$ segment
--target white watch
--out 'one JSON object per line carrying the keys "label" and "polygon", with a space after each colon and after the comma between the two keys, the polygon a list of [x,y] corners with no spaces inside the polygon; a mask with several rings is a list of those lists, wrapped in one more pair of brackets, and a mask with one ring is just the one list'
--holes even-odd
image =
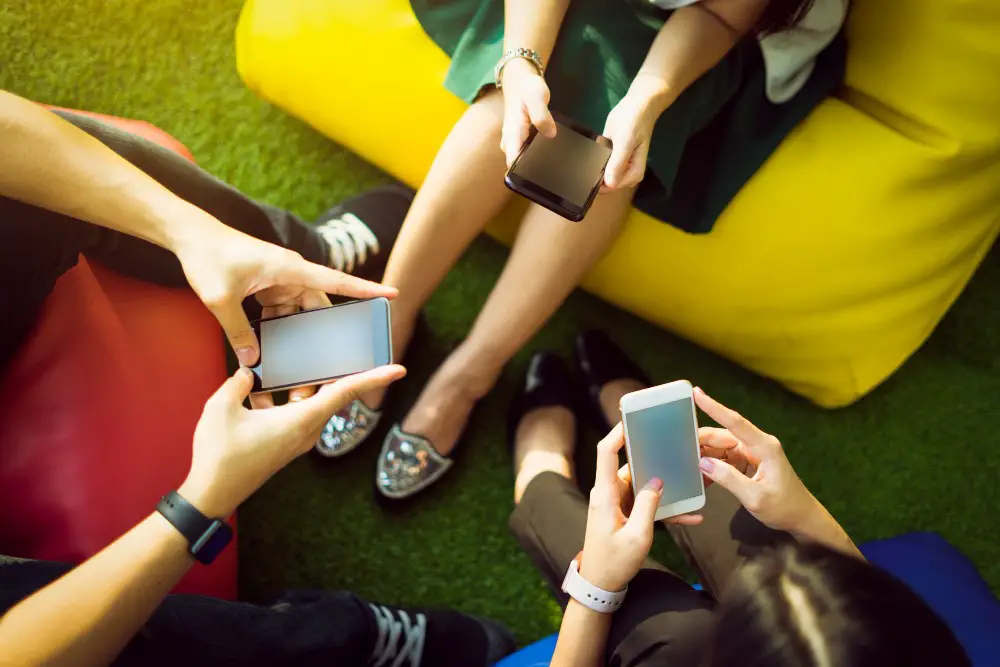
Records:
{"label": "white watch", "polygon": [[609,592],[591,584],[579,573],[579,559],[574,559],[570,564],[562,585],[562,590],[578,602],[596,612],[609,614],[618,610],[623,602],[628,588],[627,586],[619,592]]}

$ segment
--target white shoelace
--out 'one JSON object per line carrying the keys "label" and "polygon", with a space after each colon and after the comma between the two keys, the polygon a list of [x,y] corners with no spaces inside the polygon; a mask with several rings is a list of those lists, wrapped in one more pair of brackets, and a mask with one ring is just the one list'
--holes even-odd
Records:
{"label": "white shoelace", "polygon": [[330,247],[330,256],[331,268],[348,273],[354,270],[355,266],[363,264],[367,259],[369,252],[374,255],[380,251],[378,239],[368,226],[355,215],[347,211],[340,216],[325,222],[316,228],[318,232],[324,239]]}
{"label": "white shoelace", "polygon": [[[410,617],[405,611],[397,610],[398,620],[390,609],[385,607],[369,604],[377,623],[379,634],[369,663],[374,667],[420,667],[420,663],[426,634],[426,616],[419,613],[415,615],[415,623],[411,623]],[[400,646],[400,639],[404,640]]]}

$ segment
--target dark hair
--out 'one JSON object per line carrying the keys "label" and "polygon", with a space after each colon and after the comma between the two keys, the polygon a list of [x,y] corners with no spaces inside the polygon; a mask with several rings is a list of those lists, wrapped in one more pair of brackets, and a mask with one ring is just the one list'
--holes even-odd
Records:
{"label": "dark hair", "polygon": [[770,0],[754,27],[753,31],[758,35],[765,35],[783,31],[793,27],[802,20],[813,4],[813,0]]}
{"label": "dark hair", "polygon": [[971,665],[967,655],[945,623],[904,583],[877,567],[822,546],[792,544],[748,561],[735,575],[721,598],[707,664],[713,667],[898,667],[917,665],[959,667]]}

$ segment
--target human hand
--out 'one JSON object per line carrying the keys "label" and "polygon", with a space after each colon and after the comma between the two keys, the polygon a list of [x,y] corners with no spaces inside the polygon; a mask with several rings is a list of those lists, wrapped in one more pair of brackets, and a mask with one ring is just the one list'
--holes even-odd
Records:
{"label": "human hand", "polygon": [[786,456],[779,440],[772,435],[763,432],[739,414],[711,398],[698,387],[694,391],[694,399],[699,408],[721,425],[722,429],[706,428],[700,429],[699,436],[703,456],[700,461],[700,467],[704,475],[732,493],[753,516],[770,528],[797,533],[821,507],[796,474]]}
{"label": "human hand", "polygon": [[505,155],[507,167],[511,166],[527,140],[532,125],[545,137],[552,138],[556,136],[556,124],[548,108],[550,97],[550,91],[544,79],[530,62],[522,58],[515,58],[505,65],[502,75],[502,91],[504,99],[504,117],[501,138],[501,149]]}
{"label": "human hand", "polygon": [[626,94],[612,110],[608,116],[603,134],[612,141],[612,154],[606,167],[602,192],[605,192],[637,186],[644,177],[652,133],[657,120],[665,107],[663,103],[662,81],[641,75],[636,77]]}
{"label": "human hand", "polygon": [[[397,290],[363,280],[304,260],[298,253],[254,238],[210,218],[209,223],[192,227],[193,233],[187,238],[176,239],[172,247],[192,288],[221,324],[241,364],[252,367],[259,358],[259,344],[242,306],[243,299],[253,294],[263,307],[262,317],[272,317],[331,305],[327,293],[357,298],[395,297]],[[292,399],[300,399],[312,394],[316,389],[304,386],[291,392]]]}
{"label": "human hand", "polygon": [[[615,592],[623,589],[639,570],[652,544],[655,512],[662,492],[662,481],[654,478],[633,500],[630,474],[627,467],[618,468],[618,453],[624,444],[624,429],[619,423],[598,445],[595,484],[591,491],[586,536],[581,565],[581,574],[587,581],[605,590]],[[686,521],[701,521],[689,517]]]}
{"label": "human hand", "polygon": [[275,473],[312,448],[331,415],[362,393],[384,387],[403,377],[406,372],[402,366],[392,365],[353,375],[323,386],[311,397],[267,410],[248,410],[242,405],[253,386],[252,372],[242,367],[208,399],[195,431],[191,470],[178,492],[206,515],[212,517],[228,517],[247,498]]}

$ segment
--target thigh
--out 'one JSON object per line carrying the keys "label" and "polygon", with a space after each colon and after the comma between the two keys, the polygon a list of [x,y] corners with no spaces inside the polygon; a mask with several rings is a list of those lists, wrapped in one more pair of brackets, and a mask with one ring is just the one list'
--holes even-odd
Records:
{"label": "thigh", "polygon": [[704,592],[695,590],[679,577],[668,572],[648,569],[643,569],[630,584],[625,603],[614,615],[607,643],[607,664],[616,667],[664,667],[694,667],[702,663],[713,626],[714,599]]}
{"label": "thigh", "polygon": [[714,597],[718,598],[733,572],[748,559],[767,549],[792,539],[787,533],[773,530],[765,526],[747,512],[730,492],[714,484],[706,489],[706,504],[703,512],[704,522],[697,526],[668,526],[671,534],[694,569],[698,572],[701,583]]}

